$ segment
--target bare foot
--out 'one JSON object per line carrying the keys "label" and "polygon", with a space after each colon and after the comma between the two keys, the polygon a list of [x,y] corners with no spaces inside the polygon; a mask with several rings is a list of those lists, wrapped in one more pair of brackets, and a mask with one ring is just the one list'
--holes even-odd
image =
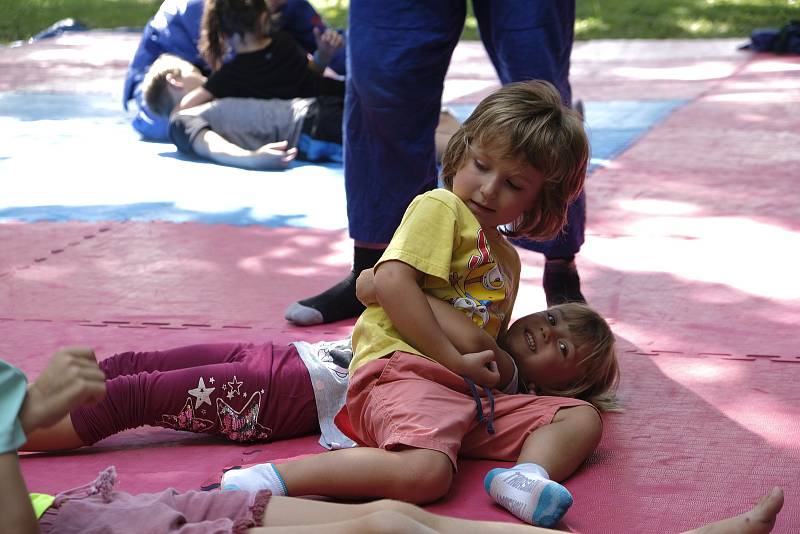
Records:
{"label": "bare foot", "polygon": [[738,516],[712,523],[691,531],[685,534],[763,534],[771,532],[778,514],[783,506],[784,497],[782,488],[775,487],[766,495],[749,511]]}

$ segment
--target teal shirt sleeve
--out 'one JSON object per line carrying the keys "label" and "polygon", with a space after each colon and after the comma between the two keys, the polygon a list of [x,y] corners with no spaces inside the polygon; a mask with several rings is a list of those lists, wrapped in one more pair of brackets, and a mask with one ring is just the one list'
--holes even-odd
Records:
{"label": "teal shirt sleeve", "polygon": [[20,370],[4,361],[0,360],[0,454],[15,451],[25,443],[26,437],[18,418],[18,414],[26,395],[27,387],[26,377]]}

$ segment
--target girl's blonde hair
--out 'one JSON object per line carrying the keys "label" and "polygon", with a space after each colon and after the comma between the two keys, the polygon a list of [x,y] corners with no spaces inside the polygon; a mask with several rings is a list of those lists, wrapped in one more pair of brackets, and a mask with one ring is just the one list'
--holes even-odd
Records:
{"label": "girl's blonde hair", "polygon": [[523,159],[540,172],[545,180],[544,186],[534,205],[508,228],[501,231],[509,237],[524,237],[542,240],[554,238],[567,222],[567,207],[579,194],[582,189],[589,158],[589,148],[581,117],[563,104],[557,90],[549,82],[534,80],[507,85],[485,98],[449,141],[442,160],[442,179],[447,189],[452,189],[453,177],[469,158],[469,146],[474,143],[483,149],[493,151],[493,156],[514,160]]}
{"label": "girl's blonde hair", "polygon": [[270,16],[264,17],[264,23],[266,27],[262,26],[262,15],[270,12],[265,0],[205,0],[203,13],[201,21],[201,31],[198,47],[200,54],[213,70],[217,70],[221,67],[223,59],[228,50],[227,40],[235,36],[242,38],[247,34],[260,33],[268,34],[270,30]]}
{"label": "girl's blonde hair", "polygon": [[616,396],[620,373],[615,346],[615,337],[605,319],[587,305],[578,303],[564,303],[549,308],[559,310],[570,331],[577,350],[583,357],[578,365],[584,371],[577,382],[564,389],[540,389],[541,394],[582,399],[592,404],[602,411],[620,411]]}

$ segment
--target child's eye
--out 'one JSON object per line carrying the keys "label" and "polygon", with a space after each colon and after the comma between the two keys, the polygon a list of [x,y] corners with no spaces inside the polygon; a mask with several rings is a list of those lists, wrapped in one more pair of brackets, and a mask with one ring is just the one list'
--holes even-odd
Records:
{"label": "child's eye", "polygon": [[518,191],[522,189],[522,187],[517,185],[513,182],[510,180],[506,180],[507,185],[508,184],[511,189]]}
{"label": "child's eye", "polygon": [[476,168],[480,171],[484,171],[488,170],[488,168],[485,164],[480,161],[474,158],[473,162]]}
{"label": "child's eye", "polygon": [[558,344],[560,352],[561,350],[562,355],[566,357],[568,353],[568,348],[565,342],[563,341],[559,341]]}
{"label": "child's eye", "polygon": [[550,313],[548,313],[547,312],[546,317],[551,326],[555,326],[556,324],[556,319],[554,315]]}

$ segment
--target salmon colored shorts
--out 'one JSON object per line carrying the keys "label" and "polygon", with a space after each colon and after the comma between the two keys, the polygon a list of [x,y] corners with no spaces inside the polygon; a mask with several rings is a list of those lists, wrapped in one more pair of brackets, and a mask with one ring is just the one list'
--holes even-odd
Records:
{"label": "salmon colored shorts", "polygon": [[[551,423],[556,412],[561,408],[591,404],[577,399],[527,394],[508,395],[494,390],[494,434],[489,434],[485,423],[479,422],[476,402],[469,386],[463,378],[439,364],[421,356],[397,351],[390,357],[371,361],[358,368],[351,377],[345,407],[336,420],[342,430],[361,445],[390,450],[405,447],[437,450],[447,455],[456,468],[456,457],[516,461],[529,434],[538,428]],[[482,389],[478,387],[484,416],[490,415],[490,401]]]}

